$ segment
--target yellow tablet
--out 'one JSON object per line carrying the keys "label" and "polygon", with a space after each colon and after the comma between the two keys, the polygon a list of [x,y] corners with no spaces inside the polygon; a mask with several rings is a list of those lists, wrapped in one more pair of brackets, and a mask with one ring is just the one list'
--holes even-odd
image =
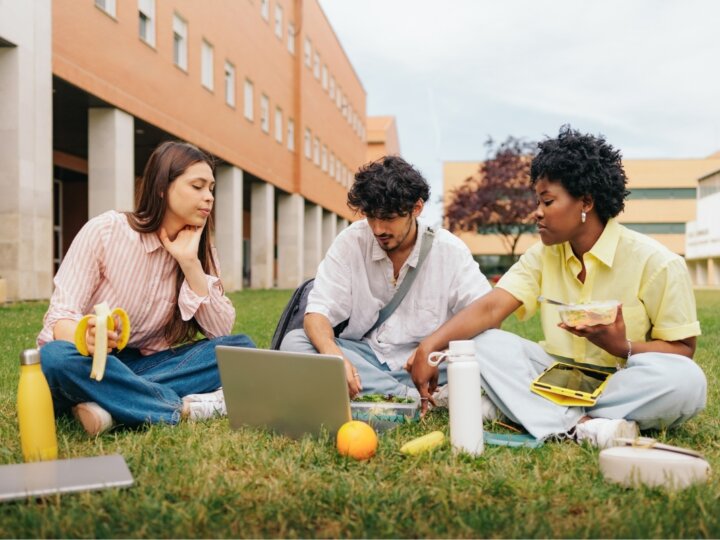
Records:
{"label": "yellow tablet", "polygon": [[577,364],[570,364],[562,362],[555,362],[531,383],[531,390],[536,393],[560,405],[567,406],[593,406],[605,387],[612,374],[610,373]]}

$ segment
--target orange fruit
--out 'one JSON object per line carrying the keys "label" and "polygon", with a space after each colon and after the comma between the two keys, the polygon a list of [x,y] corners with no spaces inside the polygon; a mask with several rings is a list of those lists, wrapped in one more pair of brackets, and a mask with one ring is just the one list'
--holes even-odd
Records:
{"label": "orange fruit", "polygon": [[339,453],[344,456],[348,456],[358,460],[366,460],[372,457],[376,452],[378,444],[378,439],[375,431],[370,425],[364,422],[352,420],[342,425],[337,434],[337,448]]}

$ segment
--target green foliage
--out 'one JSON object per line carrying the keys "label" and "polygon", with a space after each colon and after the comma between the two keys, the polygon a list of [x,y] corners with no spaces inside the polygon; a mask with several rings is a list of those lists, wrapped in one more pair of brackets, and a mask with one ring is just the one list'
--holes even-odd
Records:
{"label": "green foliage", "polygon": [[[548,443],[536,450],[488,446],[479,459],[453,455],[447,444],[430,453],[408,458],[398,451],[406,441],[434,430],[447,431],[447,411],[435,409],[422,424],[406,424],[381,435],[378,455],[366,463],[340,458],[331,438],[292,440],[255,429],[230,430],[226,419],[115,431],[94,439],[89,439],[71,417],[58,419],[60,458],[122,453],[137,481],[133,488],[66,495],[0,505],[0,537],[439,537],[673,537],[720,537],[720,479],[676,493],[647,489],[627,490],[604,482],[598,468],[598,450],[566,442]],[[696,357],[708,376],[708,409],[678,430],[653,434],[663,441],[702,450],[716,472],[720,466],[720,416],[718,408],[720,329],[720,291],[698,293],[698,308],[703,330]],[[47,304],[26,303],[0,309],[0,464],[21,462],[14,403],[20,350],[33,345]],[[231,295],[239,313],[235,331],[248,333],[259,346],[267,346],[290,291],[246,291]],[[532,339],[541,338],[537,319],[524,324],[512,319],[504,327]]]}

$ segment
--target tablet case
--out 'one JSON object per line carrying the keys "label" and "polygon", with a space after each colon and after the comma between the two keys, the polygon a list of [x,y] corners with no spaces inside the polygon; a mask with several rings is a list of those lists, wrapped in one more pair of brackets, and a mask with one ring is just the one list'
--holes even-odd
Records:
{"label": "tablet case", "polygon": [[[571,364],[563,362],[555,362],[531,383],[531,391],[562,406],[576,406],[587,407],[594,406],[597,399],[605,388],[608,381],[612,374],[607,372],[594,369],[578,364]],[[603,382],[591,393],[550,384],[540,381],[550,370],[559,369],[577,369],[592,375],[596,378],[603,377]]]}

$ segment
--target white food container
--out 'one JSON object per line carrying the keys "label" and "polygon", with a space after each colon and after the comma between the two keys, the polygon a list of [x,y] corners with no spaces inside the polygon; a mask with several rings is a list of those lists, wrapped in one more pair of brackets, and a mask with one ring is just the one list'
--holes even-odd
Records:
{"label": "white food container", "polygon": [[654,439],[640,438],[635,440],[627,439],[616,439],[623,445],[601,450],[599,457],[600,469],[606,480],[628,487],[636,487],[641,484],[651,487],[662,487],[673,490],[683,489],[693,484],[707,481],[711,473],[710,465],[701,455],[692,450],[658,443]]}
{"label": "white food container", "polygon": [[564,305],[557,308],[562,322],[571,327],[581,326],[588,326],[612,324],[616,318],[619,302],[615,300],[609,300],[607,301],[598,301],[585,303]]}

